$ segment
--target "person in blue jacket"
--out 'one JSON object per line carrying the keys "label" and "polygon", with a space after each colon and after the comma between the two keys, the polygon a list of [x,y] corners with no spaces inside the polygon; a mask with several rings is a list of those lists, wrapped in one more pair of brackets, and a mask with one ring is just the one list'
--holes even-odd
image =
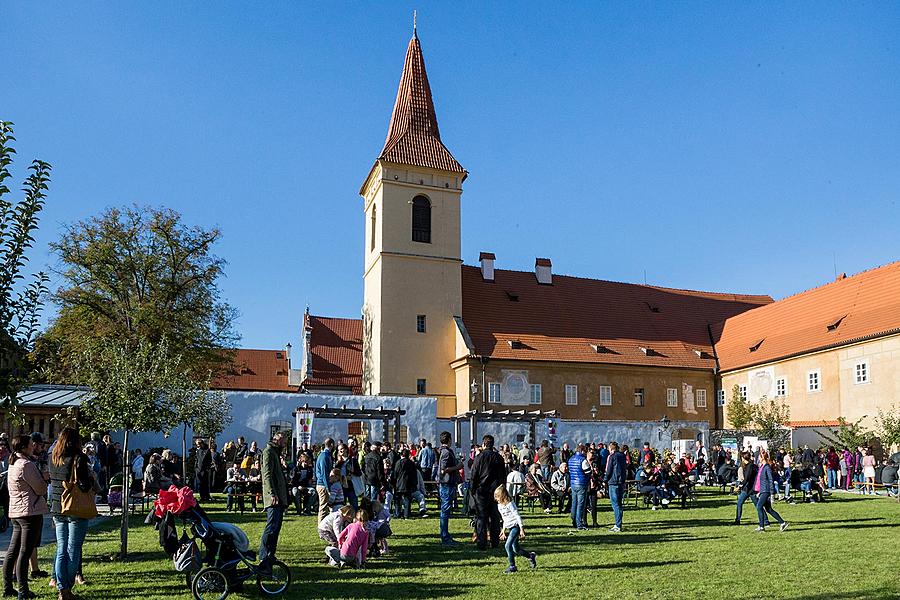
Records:
{"label": "person in blue jacket", "polygon": [[318,518],[319,523],[330,513],[329,500],[329,479],[331,472],[334,467],[333,462],[332,453],[334,449],[334,440],[330,438],[326,438],[323,445],[323,448],[317,458],[315,466],[315,481],[316,489],[319,501]]}
{"label": "person in blue jacket", "polygon": [[619,447],[617,442],[610,442],[609,446],[610,454],[606,465],[606,469],[604,479],[607,484],[607,488],[612,506],[615,522],[609,531],[613,532],[617,532],[621,531],[623,510],[622,501],[625,489],[625,483],[627,475],[627,469],[626,460],[624,454],[619,451]]}
{"label": "person in blue jacket", "polygon": [[769,455],[767,451],[760,452],[760,465],[756,483],[754,485],[758,495],[757,505],[758,519],[759,524],[755,532],[761,532],[765,531],[766,525],[766,512],[780,524],[780,530],[783,531],[788,527],[788,523],[774,510],[771,504],[771,496],[777,489]]}

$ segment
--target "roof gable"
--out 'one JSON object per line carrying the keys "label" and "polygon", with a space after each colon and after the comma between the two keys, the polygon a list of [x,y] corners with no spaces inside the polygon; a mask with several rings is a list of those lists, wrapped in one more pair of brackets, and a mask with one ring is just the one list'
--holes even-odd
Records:
{"label": "roof gable", "polygon": [[307,315],[304,320],[309,332],[309,345],[308,352],[311,363],[311,374],[301,383],[305,387],[331,387],[348,388],[357,393],[361,391],[362,375],[362,319],[335,318]]}

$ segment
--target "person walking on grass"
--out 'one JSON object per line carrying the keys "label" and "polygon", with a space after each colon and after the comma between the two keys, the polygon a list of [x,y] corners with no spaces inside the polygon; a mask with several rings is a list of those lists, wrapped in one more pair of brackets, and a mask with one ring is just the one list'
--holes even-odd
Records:
{"label": "person walking on grass", "polygon": [[763,532],[768,524],[767,521],[766,513],[780,523],[780,530],[785,531],[789,524],[773,509],[771,502],[771,496],[777,489],[774,478],[772,465],[767,451],[764,450],[760,452],[760,463],[755,482],[754,488],[758,495],[757,505],[758,521],[758,526],[755,532]]}
{"label": "person walking on grass", "polygon": [[271,440],[266,446],[262,454],[262,497],[266,513],[266,523],[262,534],[259,553],[260,571],[264,573],[270,572],[274,561],[285,510],[289,505],[286,479],[282,462],[282,454],[286,441],[284,434],[280,431],[274,434]]}
{"label": "person walking on grass", "polygon": [[319,504],[318,511],[318,522],[321,522],[330,512],[329,502],[330,496],[329,491],[330,485],[329,478],[334,466],[332,455],[334,448],[334,440],[331,438],[326,438],[324,442],[323,447],[316,460],[315,469],[315,481]]}
{"label": "person walking on grass", "polygon": [[452,440],[451,435],[447,430],[440,434],[440,447],[436,465],[439,488],[440,516],[439,520],[440,542],[445,546],[455,546],[456,544],[449,532],[449,521],[452,510],[453,501],[456,494],[457,485],[460,481],[464,465],[458,460],[450,445]]}
{"label": "person walking on grass", "polygon": [[484,435],[482,443],[483,450],[476,456],[471,469],[470,492],[474,500],[475,508],[475,534],[477,546],[481,551],[487,549],[489,537],[491,546],[496,549],[499,545],[499,536],[501,528],[501,520],[494,494],[497,487],[505,484],[506,476],[506,471],[503,458],[494,448],[494,438],[490,435]]}
{"label": "person walking on grass", "polygon": [[517,572],[515,561],[517,555],[527,557],[533,569],[537,567],[536,553],[523,550],[519,544],[519,540],[525,538],[524,528],[521,517],[514,502],[509,495],[504,485],[500,485],[495,490],[494,495],[502,521],[502,529],[500,539],[506,539],[505,548],[509,563],[507,569],[502,573],[509,574]]}
{"label": "person walking on grass", "polygon": [[758,468],[752,459],[751,453],[746,451],[741,454],[742,471],[743,477],[741,482],[737,499],[736,510],[736,514],[734,522],[735,525],[740,525],[741,521],[743,505],[749,496],[754,506],[758,504],[758,498],[755,488],[758,472]]}
{"label": "person walking on grass", "polygon": [[607,484],[608,491],[614,515],[615,524],[610,529],[611,532],[620,532],[622,527],[623,506],[622,501],[624,494],[627,471],[626,461],[624,454],[619,451],[619,447],[617,442],[612,442],[609,444],[610,454],[606,466],[604,479]]}

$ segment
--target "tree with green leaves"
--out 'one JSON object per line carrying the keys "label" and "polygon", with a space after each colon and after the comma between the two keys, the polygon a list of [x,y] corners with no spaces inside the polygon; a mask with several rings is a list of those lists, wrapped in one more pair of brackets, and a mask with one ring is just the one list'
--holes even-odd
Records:
{"label": "tree with green leaves", "polygon": [[896,405],[892,405],[889,410],[878,409],[878,415],[875,420],[875,432],[880,440],[883,447],[888,451],[895,446],[900,446],[900,411]]}
{"label": "tree with green leaves", "polygon": [[820,430],[818,434],[823,441],[838,448],[846,448],[853,450],[860,446],[865,446],[872,439],[872,433],[863,427],[862,422],[868,417],[864,416],[854,422],[849,422],[843,417],[838,417],[838,428],[826,427],[828,434]]}
{"label": "tree with green leaves", "polygon": [[15,203],[7,199],[11,191],[5,182],[12,176],[9,169],[15,151],[11,144],[15,140],[12,122],[0,121],[0,398],[6,408],[15,403],[18,392],[30,383],[33,370],[29,355],[36,334],[49,279],[45,272],[39,272],[32,277],[30,283],[23,284],[28,260],[27,252],[34,243],[33,233],[38,228],[39,214],[43,208],[49,184],[51,167],[48,163],[38,160],[32,161],[22,189],[24,197]]}
{"label": "tree with green leaves", "polygon": [[218,390],[209,390],[208,381],[206,385],[187,390],[177,397],[173,397],[169,404],[175,421],[182,425],[182,471],[186,478],[188,473],[187,431],[189,427],[195,436],[214,437],[233,421],[232,408],[225,392]]}
{"label": "tree with green leaves", "polygon": [[64,282],[54,296],[60,307],[59,314],[40,343],[39,354],[51,365],[49,378],[56,381],[72,379],[71,357],[79,355],[98,338],[120,339],[156,344],[165,338],[172,352],[180,356],[199,383],[211,368],[215,371],[229,362],[228,350],[239,340],[233,326],[237,313],[221,296],[219,284],[226,261],[212,253],[221,235],[220,230],[186,226],[176,211],[135,206],[109,209],[100,215],[68,226],[60,240],[50,245],[62,264],[59,274]]}
{"label": "tree with green leaves", "polygon": [[[172,405],[189,393],[190,380],[179,356],[173,353],[166,339],[156,343],[143,340],[136,342],[126,339],[118,340],[108,338],[99,340],[74,358],[73,366],[80,381],[90,387],[94,393],[79,407],[82,424],[101,430],[124,431],[123,452],[125,497],[127,501],[131,477],[131,461],[129,455],[129,434],[136,432],[153,432],[170,431],[178,422],[173,420]],[[127,558],[128,512],[126,508],[122,517],[120,558]]]}
{"label": "tree with green leaves", "polygon": [[739,385],[735,384],[732,389],[732,398],[727,407],[728,422],[734,430],[744,430],[754,421],[754,408],[742,394]]}
{"label": "tree with green leaves", "polygon": [[769,400],[767,396],[763,396],[754,408],[753,415],[753,422],[759,436],[769,441],[770,448],[774,446],[784,444],[787,440],[787,432],[785,428],[790,419],[790,409],[785,403],[776,399]]}

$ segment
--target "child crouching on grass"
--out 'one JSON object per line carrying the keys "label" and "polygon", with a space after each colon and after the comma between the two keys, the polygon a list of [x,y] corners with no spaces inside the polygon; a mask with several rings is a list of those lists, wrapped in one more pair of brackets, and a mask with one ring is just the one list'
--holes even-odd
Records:
{"label": "child crouching on grass", "polygon": [[523,550],[519,544],[519,539],[525,537],[524,527],[516,506],[507,492],[505,485],[500,485],[495,489],[494,497],[498,504],[498,509],[503,521],[500,539],[506,539],[505,548],[508,556],[509,566],[503,573],[508,574],[517,572],[514,556],[518,555],[528,558],[532,568],[537,568],[536,553]]}
{"label": "child crouching on grass", "polygon": [[362,567],[366,559],[369,542],[369,536],[365,526],[368,519],[367,511],[361,510],[356,512],[356,518],[354,522],[342,530],[338,536],[338,547],[329,546],[324,550],[332,565],[341,567],[346,565]]}
{"label": "child crouching on grass", "polygon": [[345,527],[352,523],[356,516],[356,511],[349,505],[345,505],[338,510],[331,513],[324,518],[318,525],[317,529],[320,538],[331,546],[337,547],[338,543],[338,537]]}

